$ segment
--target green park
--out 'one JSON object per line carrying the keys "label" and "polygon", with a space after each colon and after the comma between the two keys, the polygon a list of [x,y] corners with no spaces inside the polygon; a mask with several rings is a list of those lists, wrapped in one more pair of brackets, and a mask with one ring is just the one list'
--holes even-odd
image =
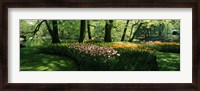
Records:
{"label": "green park", "polygon": [[180,20],[147,20],[104,20],[45,20],[25,19],[21,19],[20,22],[20,71],[180,71]]}

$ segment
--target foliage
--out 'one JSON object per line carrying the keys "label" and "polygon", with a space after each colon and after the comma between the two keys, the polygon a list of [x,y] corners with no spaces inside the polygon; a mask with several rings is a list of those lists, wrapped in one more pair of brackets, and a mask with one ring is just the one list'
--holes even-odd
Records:
{"label": "foliage", "polygon": [[180,53],[180,43],[174,42],[162,42],[156,41],[154,42],[151,41],[147,42],[136,43],[122,42],[113,42],[107,43],[103,42],[95,43],[91,43],[99,46],[109,46],[115,48],[131,49],[141,50],[145,51],[160,52],[169,52],[176,53]]}
{"label": "foliage", "polygon": [[147,47],[155,49],[161,52],[167,52],[176,53],[180,53],[180,44],[175,42],[154,42],[148,43],[148,41],[145,45],[144,43],[144,47]]}
{"label": "foliage", "polygon": [[[41,46],[37,49],[39,53],[46,53],[41,55],[45,57],[49,57],[49,54],[54,54],[60,56],[66,57],[73,61],[79,70],[103,70],[112,70],[121,71],[136,70],[141,71],[154,70],[158,70],[158,67],[161,70],[179,70],[180,54],[180,20],[20,20],[20,40],[20,44],[24,44],[23,48],[30,47]],[[175,55],[174,61],[175,59],[176,64],[173,64],[172,59]],[[41,60],[46,59],[37,54]],[[21,49],[23,53],[21,54],[26,55],[27,49],[26,52]],[[81,25],[81,21],[85,21],[85,23]],[[53,40],[59,40],[59,42],[53,42]],[[25,56],[19,56],[25,59]],[[43,70],[52,70],[50,68]],[[43,24],[42,21],[47,21]],[[60,43],[58,44],[51,44],[53,43]],[[50,31],[54,29],[56,31]],[[77,43],[78,41],[83,43]],[[124,42],[118,42],[122,40]],[[168,63],[169,60],[172,63]],[[169,66],[174,65],[174,67]],[[169,65],[166,67],[164,66]],[[158,66],[157,65],[158,61]]]}
{"label": "foliage", "polygon": [[155,71],[159,70],[158,67],[156,59],[156,57],[153,52],[147,51],[138,50],[130,49],[129,49],[120,48],[116,50],[121,54],[119,60],[119,61],[116,68],[118,69],[116,70],[122,70],[120,71],[127,70],[143,71]]}
{"label": "foliage", "polygon": [[144,45],[140,43],[136,43],[122,42],[108,42],[110,43],[104,42],[96,42],[98,43],[94,42],[90,42],[88,43],[92,44],[105,47],[112,47],[116,49],[119,48],[128,49],[132,49],[146,51],[158,52],[158,50],[151,48],[147,46],[144,46]]}
{"label": "foliage", "polygon": [[40,52],[50,54],[54,54],[66,56],[70,57],[76,60],[77,64],[79,65],[79,69],[82,70],[90,70],[88,71],[96,70],[101,71],[105,70],[110,71],[117,70],[117,71],[121,70],[125,71],[124,70],[128,71],[129,70],[141,70],[145,71],[152,70],[158,70],[157,66],[156,57],[153,53],[145,51],[138,50],[134,50],[124,49],[119,48],[115,50],[114,48],[110,47],[104,47],[93,45],[80,44],[76,43],[77,44],[67,44],[63,45],[59,44],[55,45],[50,45],[44,46],[39,49]]}
{"label": "foliage", "polygon": [[[104,48],[96,46],[88,45],[84,45],[76,43],[77,44],[63,44],[65,45],[57,44],[52,45],[54,44],[43,46],[40,48],[39,49],[40,52],[50,54],[54,54],[66,56],[70,57],[75,60],[78,66],[79,66],[79,70],[111,70],[112,66],[110,63],[115,63],[113,62],[117,60],[114,60],[117,55],[116,53],[117,52],[110,48]],[[90,48],[94,50],[89,50]],[[102,54],[105,53],[107,54]],[[104,50],[105,49],[107,50]],[[109,65],[111,66],[108,66]]]}
{"label": "foliage", "polygon": [[103,47],[95,45],[81,44],[80,44],[76,46],[72,46],[72,45],[68,47],[70,48],[74,48],[74,49],[79,51],[82,52],[83,52],[90,55],[94,56],[98,55],[99,56],[108,57],[108,58],[116,55],[119,56],[121,55],[116,52],[118,51],[115,51],[113,47]]}
{"label": "foliage", "polygon": [[153,51],[155,52],[158,51],[152,48],[142,46],[137,44],[127,43],[126,44],[122,43],[113,43],[111,46],[115,48],[119,48],[132,49],[142,50],[145,51],[145,50],[148,51]]}
{"label": "foliage", "polygon": [[172,42],[162,42],[157,41],[153,42],[153,44],[158,45],[167,45],[172,46],[172,45],[176,46],[180,46],[180,43]]}
{"label": "foliage", "polygon": [[[137,34],[136,39],[139,38],[137,39],[145,38],[145,36],[150,38],[150,40],[154,37],[158,37],[161,39],[163,38],[168,39],[172,37],[172,31],[175,30],[180,31],[180,20],[130,20],[130,22],[128,26],[127,25],[127,29],[125,37],[125,41],[128,41],[131,37],[131,36],[135,31],[139,24],[138,22],[143,23],[144,23],[141,28],[139,33]],[[78,40],[80,33],[80,20],[57,20],[58,22],[58,30],[59,38],[65,40],[74,40],[78,41]],[[90,20],[90,29],[93,39],[98,40],[103,40],[105,33],[105,20]],[[113,25],[111,37],[112,41],[120,41],[121,39],[122,34],[125,27],[126,23],[127,20],[113,20]],[[30,35],[31,31],[32,33],[35,27],[41,20],[20,20],[20,34]],[[46,24],[42,24],[40,28],[40,31],[38,31],[35,37],[41,39],[41,38],[45,39],[46,38],[50,38],[50,34],[49,34],[46,26],[44,25]],[[86,34],[85,39],[86,41],[88,38],[88,34]],[[160,38],[159,34],[162,35],[162,38]],[[177,39],[178,38],[179,40],[179,37],[175,38]]]}
{"label": "foliage", "polygon": [[103,40],[92,39],[88,39],[90,40],[85,41],[85,43],[102,43]]}

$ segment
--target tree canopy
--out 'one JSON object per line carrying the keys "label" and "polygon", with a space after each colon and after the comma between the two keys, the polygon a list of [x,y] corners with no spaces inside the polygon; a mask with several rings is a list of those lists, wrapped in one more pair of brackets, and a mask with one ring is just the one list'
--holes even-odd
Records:
{"label": "tree canopy", "polygon": [[[82,42],[94,40],[97,41],[103,41],[107,42],[116,41],[127,41],[131,42],[136,41],[143,41],[141,40],[150,41],[156,41],[157,39],[161,39],[161,41],[181,41],[179,40],[180,28],[180,20],[20,20],[20,36],[26,36],[26,40],[35,39],[40,39],[43,41],[41,42],[50,43],[71,42]],[[176,34],[172,34],[175,32],[176,30]]]}

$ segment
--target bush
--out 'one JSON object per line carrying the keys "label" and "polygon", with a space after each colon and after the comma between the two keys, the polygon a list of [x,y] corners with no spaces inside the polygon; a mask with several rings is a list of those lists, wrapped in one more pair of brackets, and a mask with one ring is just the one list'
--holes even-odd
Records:
{"label": "bush", "polygon": [[129,49],[120,48],[116,50],[121,54],[119,58],[119,62],[115,65],[116,70],[122,70],[120,71],[127,70],[142,71],[155,71],[159,70],[158,67],[156,59],[156,54],[155,56],[154,52],[148,51],[139,50]]}
{"label": "bush", "polygon": [[49,45],[43,46],[39,48],[39,52],[44,53],[50,54],[54,54],[58,55],[67,56],[74,59],[77,64],[78,65],[80,70],[103,70],[113,70],[114,67],[113,66],[117,61],[117,59],[116,59],[119,55],[113,48],[109,47],[102,47],[94,45],[76,44],[69,44],[65,45],[57,44],[53,44]]}
{"label": "bush", "polygon": [[151,44],[147,44],[143,46],[147,47],[152,48],[161,52],[167,52],[176,53],[180,53],[180,44],[179,43],[171,42],[155,42]]}
{"label": "bush", "polygon": [[129,49],[141,50],[146,51],[152,51],[156,52],[157,50],[147,47],[141,46],[142,45],[127,43],[129,44],[120,43],[122,44],[118,43],[113,43],[111,46],[115,48]]}
{"label": "bush", "polygon": [[103,42],[103,40],[97,39],[90,39],[84,42],[87,43],[99,43]]}
{"label": "bush", "polygon": [[135,70],[139,71],[158,70],[156,59],[156,56],[152,53],[147,51],[137,50],[123,49],[119,48],[115,49],[112,47],[103,47],[95,45],[81,44],[77,44],[66,44],[65,45],[57,44],[47,45],[40,48],[39,47],[39,52],[50,54],[53,54],[67,56],[72,58],[76,61],[77,65],[79,68],[79,70],[90,71],[131,71]]}

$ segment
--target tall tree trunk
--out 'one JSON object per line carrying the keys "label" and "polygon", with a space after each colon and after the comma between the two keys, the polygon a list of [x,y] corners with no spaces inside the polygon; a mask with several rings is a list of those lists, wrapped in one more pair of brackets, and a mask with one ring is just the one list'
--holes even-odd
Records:
{"label": "tall tree trunk", "polygon": [[91,31],[90,26],[90,21],[89,20],[87,21],[88,25],[87,23],[88,33],[88,37],[91,41],[92,39],[91,33],[90,29]]}
{"label": "tall tree trunk", "polygon": [[125,41],[124,40],[126,33],[127,28],[129,23],[129,20],[127,20],[123,33],[121,40],[121,41]]}
{"label": "tall tree trunk", "polygon": [[106,21],[105,29],[105,33],[104,40],[106,42],[111,42],[112,41],[111,38],[111,32],[113,25],[113,20],[108,20],[110,21]]}
{"label": "tall tree trunk", "polygon": [[53,29],[52,30],[50,26],[47,21],[46,19],[45,22],[45,23],[47,27],[47,29],[49,32],[52,39],[52,43],[60,43],[60,41],[58,35],[58,29],[57,22],[58,21],[54,20],[52,22]]}
{"label": "tall tree trunk", "polygon": [[60,43],[59,37],[58,34],[58,27],[57,20],[53,20],[52,23],[53,28],[53,32],[52,43]]}
{"label": "tall tree trunk", "polygon": [[136,30],[133,34],[132,36],[129,40],[129,42],[132,42],[136,35],[137,34],[139,33],[140,28],[143,23],[140,23]]}
{"label": "tall tree trunk", "polygon": [[80,29],[80,31],[79,42],[83,42],[83,41],[85,37],[86,25],[86,20],[81,20]]}
{"label": "tall tree trunk", "polygon": [[134,26],[138,25],[140,21],[137,22],[133,24],[132,24],[131,28],[130,37],[130,39],[133,33],[133,30]]}
{"label": "tall tree trunk", "polygon": [[134,24],[133,24],[131,28],[130,37],[131,37],[133,32]]}

